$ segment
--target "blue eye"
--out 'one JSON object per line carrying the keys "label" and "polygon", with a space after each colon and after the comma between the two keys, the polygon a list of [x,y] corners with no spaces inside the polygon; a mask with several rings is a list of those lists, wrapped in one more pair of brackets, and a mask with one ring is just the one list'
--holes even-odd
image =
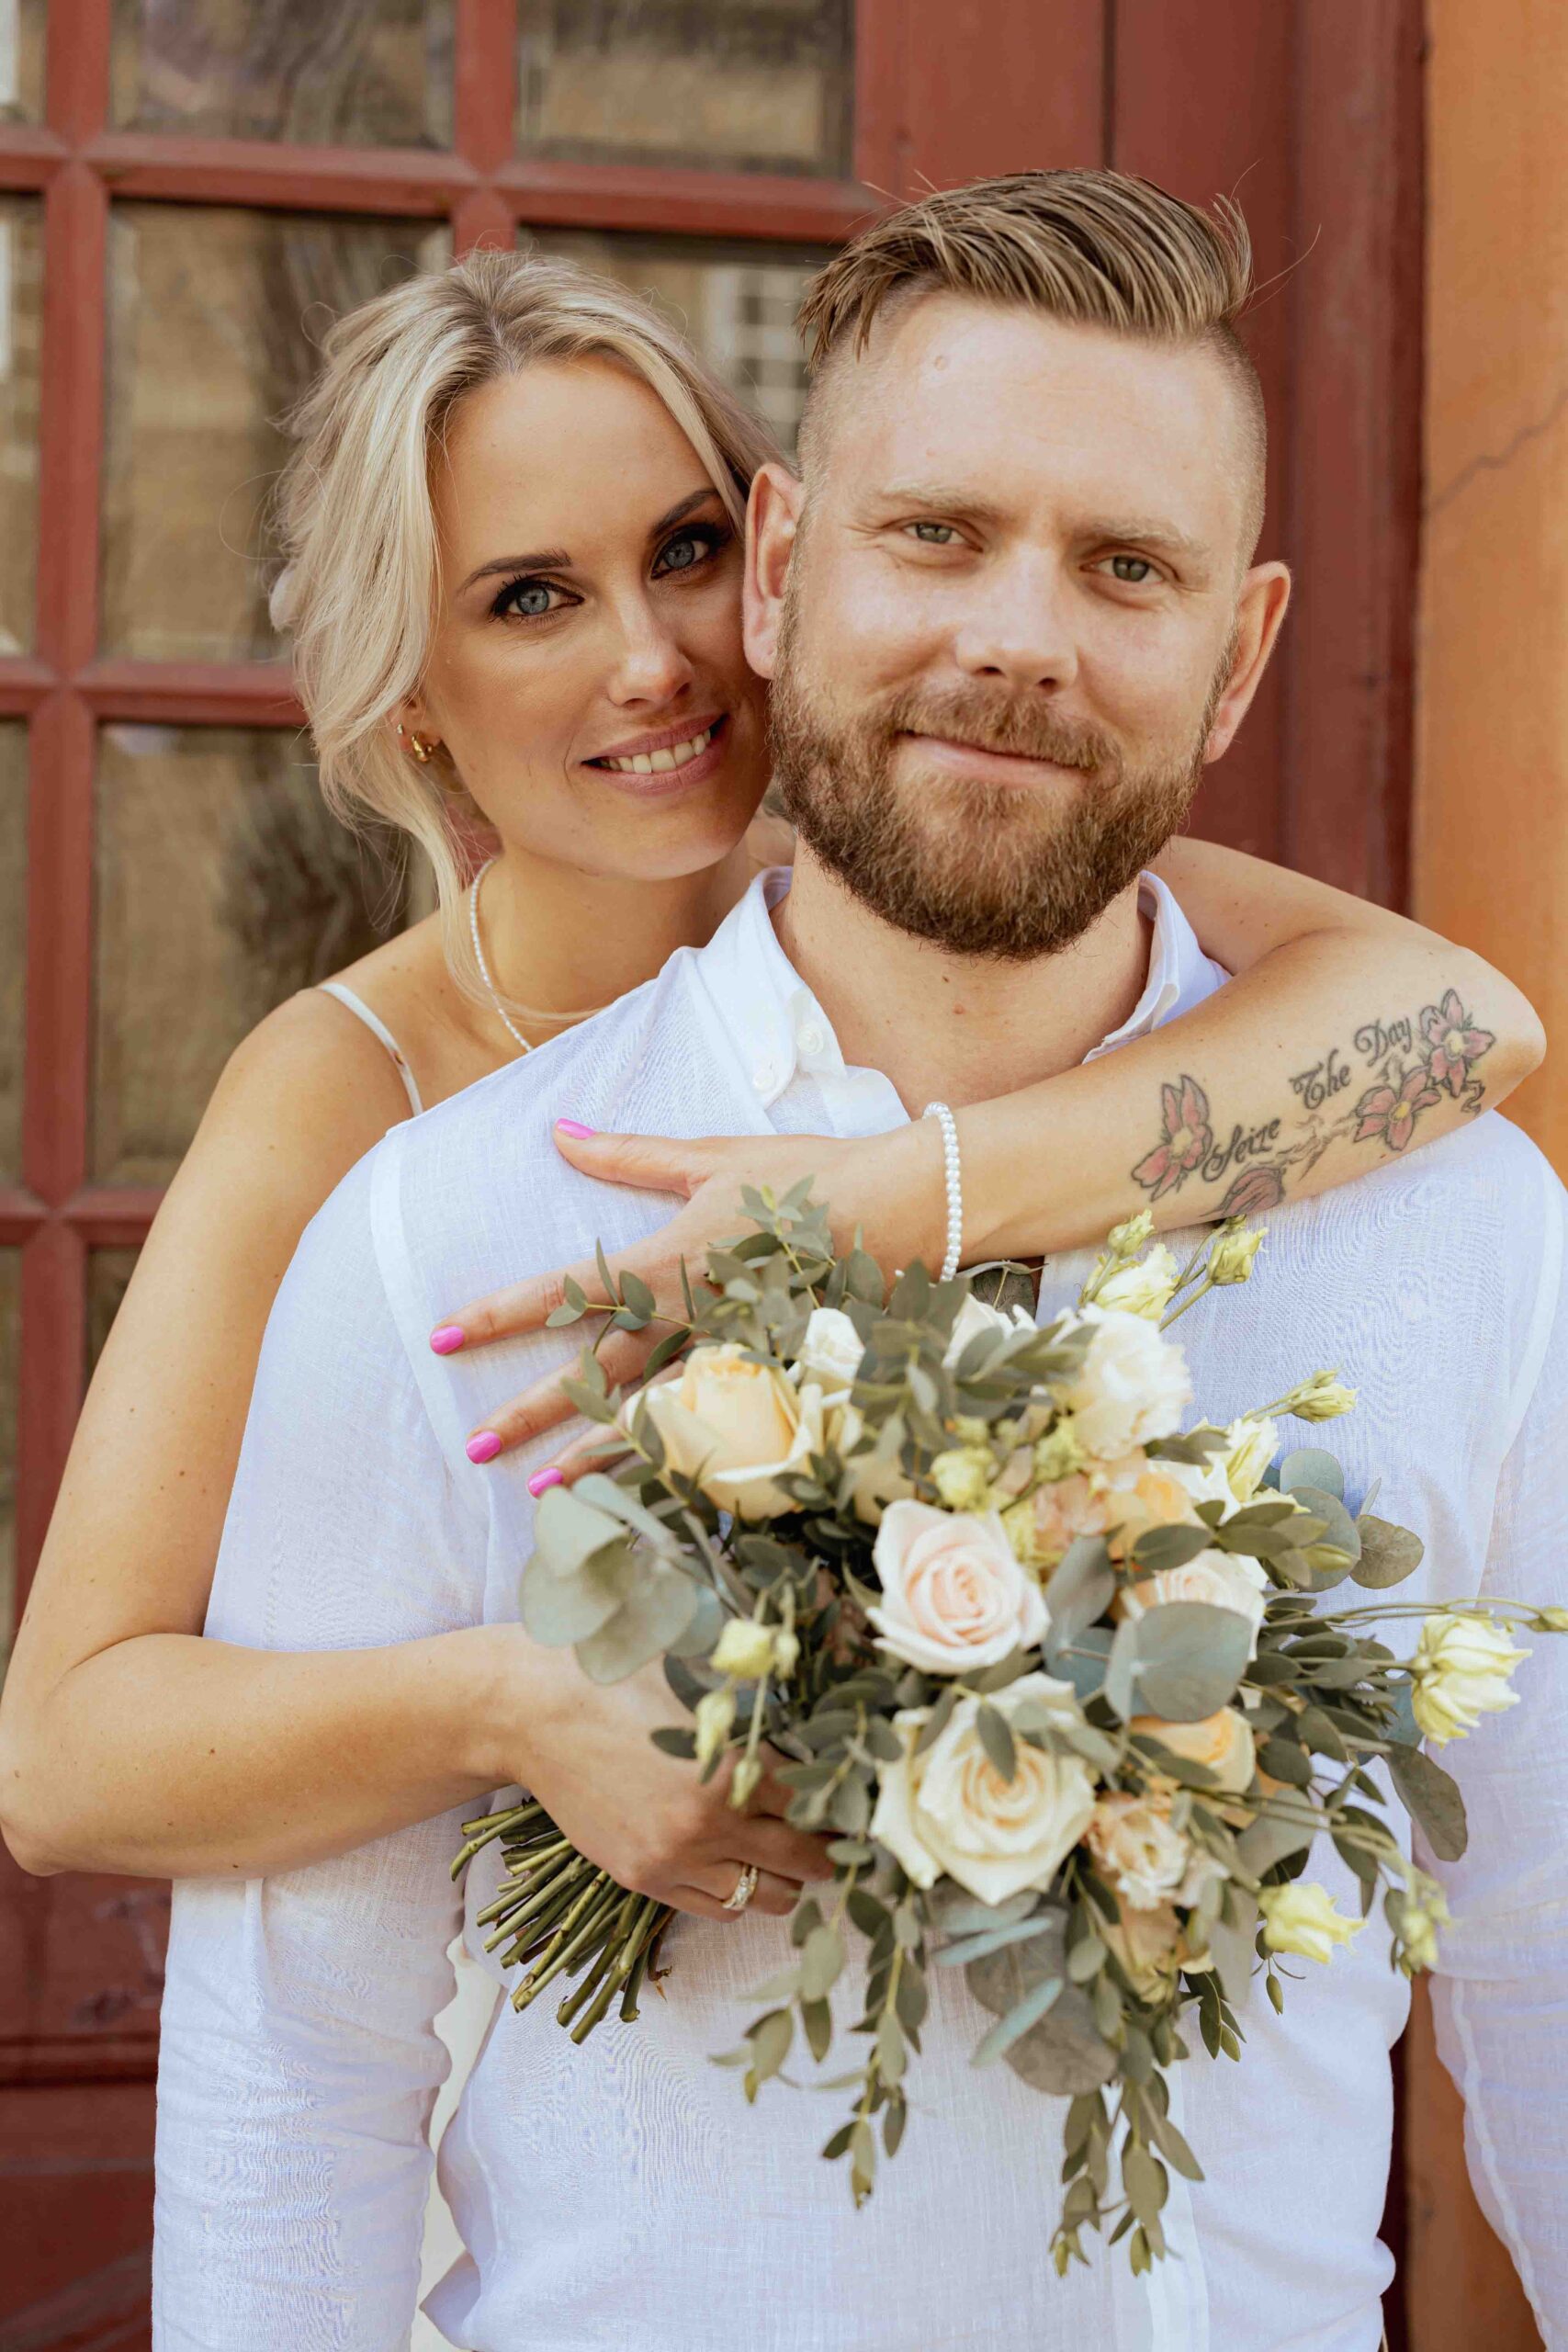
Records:
{"label": "blue eye", "polygon": [[513,616],[529,619],[543,617],[563,607],[554,601],[565,594],[557,584],[539,578],[522,578],[507,582],[495,599],[491,610],[498,616]]}
{"label": "blue eye", "polygon": [[733,535],[727,529],[716,525],[684,528],[664,543],[654,566],[655,576],[669,576],[694,569],[714,555],[728,543]]}

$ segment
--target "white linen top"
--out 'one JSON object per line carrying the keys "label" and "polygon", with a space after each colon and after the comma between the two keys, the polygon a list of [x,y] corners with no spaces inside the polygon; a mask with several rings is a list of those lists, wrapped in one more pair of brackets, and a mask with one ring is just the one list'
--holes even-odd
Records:
{"label": "white linen top", "polygon": [[[711,2064],[754,2013],[745,1996],[784,1962],[784,1923],[752,1915],[731,1923],[678,1922],[666,1992],[574,2048],[545,2001],[521,2018],[503,2001],[441,2150],[442,2181],[469,2250],[427,2304],[446,2335],[478,2352],[1376,2352],[1392,2261],[1377,2237],[1391,2151],[1390,2050],[1408,2007],[1379,1917],[1325,1970],[1300,1962],[1282,2020],[1253,1997],[1242,2064],[1195,2055],[1173,2071],[1173,2110],[1207,2177],[1171,2185],[1168,2261],[1134,2282],[1120,2247],[1056,2280],[1046,2256],[1059,2202],[1061,2105],[968,2058],[985,2022],[957,1973],[938,1969],[905,2144],[857,2214],[841,2168],[818,2161],[844,2097],[772,2082],[750,2109],[733,2074]],[[553,1149],[552,1119],[671,1134],[886,1131],[906,1115],[881,1073],[845,1068],[825,1013],[780,950],[768,913],[785,876],[756,884],[711,943],[603,1014],[390,1134],[348,1177],[309,1227],[269,1321],[207,1628],[225,1641],[301,1650],[397,1641],[513,1615],[533,1511],[524,1481],[559,1437],[477,1470],[461,1445],[485,1413],[581,1344],[569,1331],[441,1360],[426,1335],[455,1301],[647,1235],[668,1201],[585,1180]],[[161,2352],[396,2352],[412,2320],[431,2103],[446,2062],[431,2025],[451,1989],[448,1939],[492,1894],[495,1863],[449,1886],[456,1813],[317,1866],[255,1881],[186,1881],[175,1887],[161,2066],[154,2340]],[[1529,1142],[1491,1115],[1350,1187],[1276,1212],[1249,1291],[1210,1298],[1182,1321],[1201,1411],[1224,1420],[1319,1365],[1338,1366],[1363,1400],[1330,1434],[1354,1489],[1382,1475],[1383,1510],[1424,1532],[1428,1558],[1404,1593],[1462,1598],[1479,1587],[1568,1601],[1560,1506],[1568,1441],[1568,1329],[1561,1286],[1564,1194]],[[1568,2343],[1568,1641],[1538,1640],[1517,1681],[1525,1702],[1447,1752],[1470,1804],[1470,1856],[1442,1871],[1453,1910],[1438,1986],[1443,2051],[1467,2098],[1471,2169],[1554,2347]],[[1223,978],[1156,882],[1149,987],[1116,1042],[1197,1002]],[[1049,1268],[1042,1313],[1073,1295],[1082,1261]],[[1356,1891],[1330,1851],[1313,1869],[1351,1912]],[[836,2003],[847,2026],[859,1989],[848,1972]]]}

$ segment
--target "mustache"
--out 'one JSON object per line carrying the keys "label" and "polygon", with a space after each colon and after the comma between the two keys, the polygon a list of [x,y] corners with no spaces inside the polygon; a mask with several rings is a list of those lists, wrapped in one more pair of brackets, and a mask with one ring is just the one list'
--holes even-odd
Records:
{"label": "mustache", "polygon": [[1116,748],[1099,729],[1072,720],[1039,703],[977,686],[958,688],[904,688],[890,696],[878,721],[888,739],[901,733],[926,735],[974,745],[1001,754],[1032,758],[1089,774],[1115,763]]}

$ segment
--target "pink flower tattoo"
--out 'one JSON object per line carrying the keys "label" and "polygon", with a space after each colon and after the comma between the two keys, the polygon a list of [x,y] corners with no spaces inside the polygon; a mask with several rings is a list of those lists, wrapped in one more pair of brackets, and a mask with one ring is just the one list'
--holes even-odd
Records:
{"label": "pink flower tattoo", "polygon": [[1439,1101],[1440,1090],[1425,1063],[1412,1065],[1397,1088],[1387,1081],[1367,1091],[1357,1104],[1355,1142],[1374,1137],[1383,1142],[1391,1151],[1401,1152],[1409,1143],[1419,1113]]}
{"label": "pink flower tattoo", "polygon": [[1183,1074],[1179,1085],[1161,1085],[1162,1142],[1131,1170],[1134,1181],[1148,1191],[1155,1201],[1180,1185],[1202,1162],[1213,1146],[1210,1108],[1205,1092],[1191,1077]]}
{"label": "pink flower tattoo", "polygon": [[1495,1035],[1472,1025],[1455,990],[1449,989],[1440,1005],[1427,1006],[1421,1016],[1421,1035],[1430,1047],[1429,1065],[1432,1080],[1457,1099],[1463,1096],[1471,1066],[1495,1045]]}

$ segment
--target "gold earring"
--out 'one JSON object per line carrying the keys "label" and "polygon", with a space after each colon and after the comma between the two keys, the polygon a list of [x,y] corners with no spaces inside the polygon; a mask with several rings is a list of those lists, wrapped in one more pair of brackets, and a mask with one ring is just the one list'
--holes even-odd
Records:
{"label": "gold earring", "polygon": [[411,751],[417,763],[423,766],[430,763],[439,746],[416,732],[408,737]]}

